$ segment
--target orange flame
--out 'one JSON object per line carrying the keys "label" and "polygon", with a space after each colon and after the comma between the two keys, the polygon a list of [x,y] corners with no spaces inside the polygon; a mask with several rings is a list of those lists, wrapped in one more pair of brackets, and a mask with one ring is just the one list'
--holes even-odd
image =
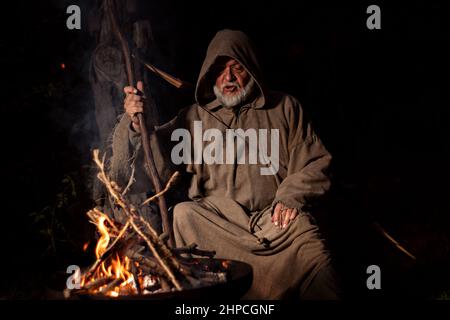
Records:
{"label": "orange flame", "polygon": [[[117,279],[121,280],[117,285],[105,292],[101,291],[107,287],[107,284],[90,291],[93,294],[101,292],[101,293],[111,297],[117,297],[123,292],[128,293],[126,294],[136,293],[137,289],[135,286],[135,280],[132,272],[130,272],[131,268],[131,261],[127,256],[121,257],[117,255],[111,259],[105,259],[97,268],[89,279],[89,281],[83,277],[82,282],[82,286],[103,278],[109,278],[113,281]],[[108,228],[107,222],[111,224],[105,214],[101,213],[94,222],[100,234],[100,236],[96,245],[95,252],[97,259],[101,258],[108,248],[111,238]],[[87,242],[85,246],[87,249]]]}
{"label": "orange flame", "polygon": [[110,240],[110,238],[108,230],[105,224],[106,218],[105,216],[101,216],[98,221],[97,223],[97,227],[100,233],[100,237],[97,244],[95,251],[95,252],[97,259],[101,257],[102,255],[106,250]]}

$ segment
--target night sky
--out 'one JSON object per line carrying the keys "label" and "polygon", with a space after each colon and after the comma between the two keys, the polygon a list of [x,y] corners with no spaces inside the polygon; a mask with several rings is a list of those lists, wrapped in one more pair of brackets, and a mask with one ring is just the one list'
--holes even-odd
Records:
{"label": "night sky", "polygon": [[[352,4],[298,1],[239,1],[225,7],[223,2],[181,1],[149,1],[141,10],[142,17],[150,19],[160,58],[152,62],[182,79],[195,83],[208,43],[217,31],[224,28],[243,30],[252,38],[258,50],[266,82],[270,88],[291,94],[298,98],[309,115],[321,138],[334,157],[334,186],[327,204],[329,217],[324,230],[328,230],[332,247],[336,249],[337,262],[352,298],[362,292],[365,296],[380,298],[384,295],[364,292],[357,278],[365,274],[361,266],[376,262],[387,269],[386,297],[396,297],[400,295],[429,298],[450,287],[450,278],[444,271],[450,266],[449,143],[449,111],[443,83],[444,47],[449,35],[444,32],[445,12],[441,2],[415,1],[396,4],[374,1]],[[3,157],[2,183],[7,189],[5,206],[7,245],[2,257],[14,257],[8,266],[17,276],[4,279],[0,295],[12,298],[42,298],[47,287],[52,289],[55,274],[63,273],[68,264],[89,263],[91,257],[81,251],[82,244],[93,237],[93,229],[87,225],[84,213],[90,208],[91,150],[99,144],[89,80],[89,61],[95,42],[88,30],[89,16],[93,1],[18,1],[15,10],[8,11],[12,22],[2,19],[1,62],[5,77],[3,111]],[[161,122],[171,118],[181,108],[193,102],[193,93],[167,87],[163,93],[166,104],[161,112]],[[377,221],[394,234],[417,255],[418,261],[413,264],[369,227],[372,221]],[[82,8],[82,30],[66,29],[66,6],[77,3]],[[381,30],[368,30],[366,9],[372,3],[381,7]]]}

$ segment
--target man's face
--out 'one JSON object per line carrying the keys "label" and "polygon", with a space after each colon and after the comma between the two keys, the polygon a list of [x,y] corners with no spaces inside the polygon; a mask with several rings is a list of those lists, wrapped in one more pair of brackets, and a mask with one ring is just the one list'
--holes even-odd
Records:
{"label": "man's face", "polygon": [[226,95],[234,95],[238,93],[239,89],[245,88],[245,85],[248,83],[250,76],[243,66],[239,64],[236,60],[230,58],[225,64],[220,66],[219,74],[217,77],[215,85],[219,88],[222,88],[222,93]]}
{"label": "man's face", "polygon": [[220,63],[216,66],[217,70],[217,77],[215,83],[215,92],[218,97],[227,107],[231,107],[243,101],[248,94],[245,89],[251,78],[250,74],[246,70],[246,69],[234,59],[230,58],[224,61],[224,63]]}

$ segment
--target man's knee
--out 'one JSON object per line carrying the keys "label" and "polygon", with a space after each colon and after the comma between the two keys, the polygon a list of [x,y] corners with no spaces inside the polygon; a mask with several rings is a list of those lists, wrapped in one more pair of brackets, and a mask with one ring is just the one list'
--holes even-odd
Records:
{"label": "man's knee", "polygon": [[193,215],[194,213],[195,215],[195,209],[196,205],[195,202],[191,201],[188,201],[179,203],[174,207],[173,212],[173,223],[175,227],[182,227],[182,225],[187,222],[186,221],[190,220]]}
{"label": "man's knee", "polygon": [[308,287],[301,296],[301,299],[306,300],[337,300],[342,299],[342,292],[339,279],[334,269],[330,264],[326,264],[320,268]]}

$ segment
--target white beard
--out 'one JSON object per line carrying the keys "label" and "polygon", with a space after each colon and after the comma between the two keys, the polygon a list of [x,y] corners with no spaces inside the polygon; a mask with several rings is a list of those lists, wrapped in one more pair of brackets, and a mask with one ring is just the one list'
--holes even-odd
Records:
{"label": "white beard", "polygon": [[[249,81],[245,87],[241,88],[237,82],[229,82],[222,84],[219,89],[215,84],[213,89],[216,96],[218,100],[223,106],[227,108],[231,108],[236,106],[245,101],[253,91],[255,80],[251,77]],[[236,86],[239,91],[233,94],[223,94],[223,90],[225,86]]]}

